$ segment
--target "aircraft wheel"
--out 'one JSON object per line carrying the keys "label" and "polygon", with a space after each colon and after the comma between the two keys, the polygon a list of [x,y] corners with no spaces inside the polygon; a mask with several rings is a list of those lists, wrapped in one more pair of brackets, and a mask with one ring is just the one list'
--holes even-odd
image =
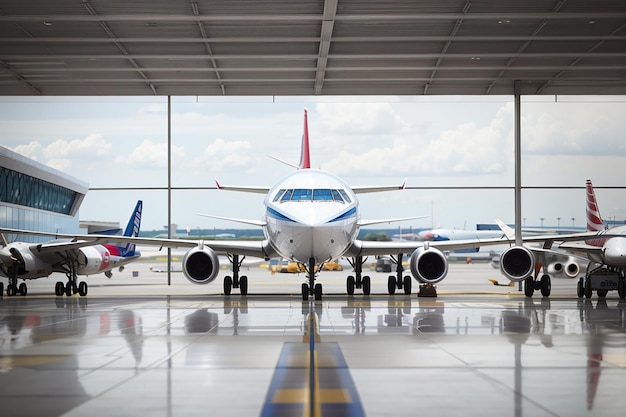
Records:
{"label": "aircraft wheel", "polygon": [[21,296],[26,296],[27,294],[27,285],[25,283],[21,283],[19,286],[18,290]]}
{"label": "aircraft wheel", "polygon": [[580,299],[581,298],[584,296],[584,279],[582,278],[580,278],[577,284],[577,295]]}
{"label": "aircraft wheel", "polygon": [[412,290],[412,280],[411,276],[406,275],[403,279],[404,280],[403,285],[404,289],[404,293],[407,295],[410,295]]}
{"label": "aircraft wheel", "polygon": [[541,277],[540,286],[540,288],[542,296],[547,297],[550,295],[551,291],[551,279],[549,275],[545,274]]}
{"label": "aircraft wheel", "polygon": [[362,278],[362,282],[363,294],[366,295],[370,295],[371,287],[371,281],[369,276],[365,276]]}
{"label": "aircraft wheel", "polygon": [[309,287],[307,283],[302,283],[301,289],[302,293],[302,297],[303,301],[308,301],[309,297]]}
{"label": "aircraft wheel", "polygon": [[78,286],[78,294],[81,296],[86,296],[88,292],[88,285],[85,281],[81,281]]}
{"label": "aircraft wheel", "polygon": [[532,297],[534,292],[534,279],[531,275],[525,279],[524,291],[527,298],[528,297]]}
{"label": "aircraft wheel", "polygon": [[322,298],[322,285],[319,283],[314,285],[314,296],[316,301],[320,301]]}
{"label": "aircraft wheel", "polygon": [[65,295],[68,296],[68,297],[73,295],[73,287],[71,282],[68,282],[65,286]]}
{"label": "aircraft wheel", "polygon": [[6,289],[7,295],[8,296],[14,296],[16,292],[15,286],[14,286],[10,284],[8,285],[7,286],[7,291]]}
{"label": "aircraft wheel", "polygon": [[231,294],[233,282],[232,277],[228,276],[227,275],[224,279],[223,285],[224,293],[225,295],[229,295]]}
{"label": "aircraft wheel", "polygon": [[248,277],[246,276],[241,276],[240,279],[240,292],[242,296],[246,296],[248,292]]}
{"label": "aircraft wheel", "polygon": [[354,276],[349,276],[348,275],[346,284],[347,288],[347,294],[349,295],[353,295],[355,290],[355,280]]}
{"label": "aircraft wheel", "polygon": [[58,281],[55,285],[55,295],[57,296],[61,296],[64,294],[65,290],[65,286],[62,281]]}
{"label": "aircraft wheel", "polygon": [[599,298],[605,298],[608,292],[608,290],[598,290],[596,291]]}
{"label": "aircraft wheel", "polygon": [[0,298],[2,298],[4,294],[4,283],[0,282]]}
{"label": "aircraft wheel", "polygon": [[588,279],[585,280],[584,293],[585,297],[589,299],[592,295],[591,281]]}
{"label": "aircraft wheel", "polygon": [[395,292],[397,284],[395,276],[389,276],[388,279],[388,293],[392,296]]}

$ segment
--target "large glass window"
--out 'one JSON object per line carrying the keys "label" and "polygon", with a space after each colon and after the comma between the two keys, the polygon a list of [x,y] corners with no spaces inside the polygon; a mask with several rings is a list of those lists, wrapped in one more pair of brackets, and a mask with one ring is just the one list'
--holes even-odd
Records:
{"label": "large glass window", "polygon": [[44,210],[62,214],[70,214],[72,208],[76,197],[78,193],[57,185],[0,166],[0,201],[21,206]]}

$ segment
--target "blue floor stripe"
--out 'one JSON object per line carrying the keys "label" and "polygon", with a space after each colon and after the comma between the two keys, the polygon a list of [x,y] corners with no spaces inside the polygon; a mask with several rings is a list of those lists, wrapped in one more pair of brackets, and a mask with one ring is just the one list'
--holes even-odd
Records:
{"label": "blue floor stripe", "polygon": [[[309,331],[309,340],[303,340],[304,343],[285,343],[280,354],[265,400],[260,417],[289,417],[293,416],[316,417],[340,416],[345,417],[360,417],[365,416],[356,387],[352,379],[346,362],[338,343],[315,342],[315,331]],[[315,330],[315,322],[311,316],[309,324],[309,330]]]}

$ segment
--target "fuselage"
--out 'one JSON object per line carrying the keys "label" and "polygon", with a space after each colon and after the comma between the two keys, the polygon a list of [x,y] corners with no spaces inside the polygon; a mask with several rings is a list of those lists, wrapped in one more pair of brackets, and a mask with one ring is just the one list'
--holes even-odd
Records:
{"label": "fuselage", "polygon": [[358,233],[360,216],[358,202],[354,193],[344,181],[334,175],[324,171],[309,169],[303,169],[287,175],[270,190],[265,199],[264,228],[265,236],[279,255],[290,260],[307,264],[313,259],[316,264],[335,259],[344,254],[355,240]]}
{"label": "fuselage", "polygon": [[623,237],[600,238],[587,241],[587,244],[602,247],[602,251],[598,254],[590,254],[590,258],[595,262],[602,263],[609,266],[620,267],[626,267],[626,226],[617,226],[606,231],[611,234],[623,234]]}

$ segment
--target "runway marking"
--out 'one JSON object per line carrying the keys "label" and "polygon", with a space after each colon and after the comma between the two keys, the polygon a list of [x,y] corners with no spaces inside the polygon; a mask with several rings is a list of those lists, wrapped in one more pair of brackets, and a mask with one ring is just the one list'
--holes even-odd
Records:
{"label": "runway marking", "polygon": [[307,315],[307,330],[303,337],[303,343],[289,342],[284,344],[275,369],[260,417],[281,416],[301,416],[305,417],[342,416],[363,417],[364,413],[356,388],[338,343],[322,343],[317,332],[317,316],[314,312]]}

